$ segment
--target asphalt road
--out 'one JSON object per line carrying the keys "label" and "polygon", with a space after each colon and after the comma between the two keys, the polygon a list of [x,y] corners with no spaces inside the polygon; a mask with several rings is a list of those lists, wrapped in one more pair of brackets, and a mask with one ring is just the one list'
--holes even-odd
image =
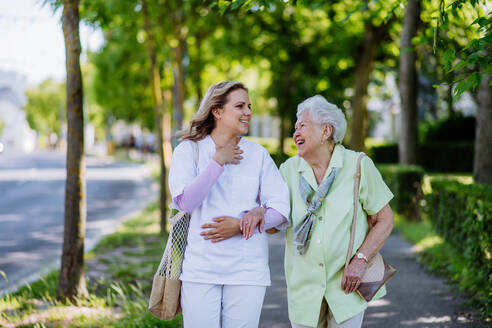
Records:
{"label": "asphalt road", "polygon": [[[397,274],[387,283],[387,296],[381,299],[370,302],[368,309],[366,310],[362,327],[387,328],[403,327],[414,328],[492,327],[492,323],[472,321],[467,314],[468,310],[462,306],[463,299],[458,298],[453,294],[450,286],[446,284],[443,279],[428,274],[416,260],[416,254],[412,245],[399,236],[395,231],[387,240],[382,250],[385,260],[397,269]],[[290,328],[287,307],[287,294],[283,269],[284,247],[284,238],[281,232],[269,237],[271,278],[272,284],[267,290],[260,320],[260,328]]]}
{"label": "asphalt road", "polygon": [[[8,282],[0,276],[0,294],[13,289],[18,285],[34,279],[40,274],[58,266],[62,248],[63,236],[65,177],[65,154],[56,152],[37,152],[28,155],[20,154],[0,154],[0,268],[7,276]],[[102,236],[113,231],[121,220],[143,208],[156,194],[147,166],[139,164],[116,162],[109,158],[87,157],[86,162],[87,170],[86,174],[87,196],[86,250],[91,249]]]}

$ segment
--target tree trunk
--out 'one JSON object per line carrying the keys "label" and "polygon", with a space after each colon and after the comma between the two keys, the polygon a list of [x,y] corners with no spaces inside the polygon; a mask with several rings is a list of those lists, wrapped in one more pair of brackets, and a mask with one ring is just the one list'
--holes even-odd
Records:
{"label": "tree trunk", "polygon": [[[179,35],[180,32],[178,31],[176,36],[178,37],[178,44],[174,51],[174,57],[173,74],[174,78],[173,99],[173,135],[176,135],[176,131],[177,132],[183,128],[183,107],[185,92],[185,75],[183,61],[185,55],[186,47],[186,42],[183,36]],[[177,141],[172,143],[176,147]]]}
{"label": "tree trunk", "polygon": [[448,76],[447,81],[448,85],[446,97],[447,105],[448,116],[451,117],[456,115],[454,108],[453,92],[453,88],[454,74],[453,75],[451,71],[450,73],[446,75]]}
{"label": "tree trunk", "polygon": [[196,35],[196,38],[195,45],[197,53],[196,62],[196,68],[194,74],[194,78],[195,92],[197,100],[197,104],[199,105],[203,96],[202,87],[202,83],[201,74],[203,67],[202,68],[203,65],[201,56],[202,46],[202,38],[200,35]]}
{"label": "tree trunk", "polygon": [[159,156],[160,168],[160,194],[159,201],[161,217],[160,222],[161,233],[164,234],[167,228],[167,200],[170,194],[168,188],[166,179],[168,170],[170,165],[170,159],[172,155],[171,138],[170,132],[171,128],[170,115],[165,110],[161,91],[160,80],[160,75],[157,62],[154,37],[152,32],[152,28],[149,17],[147,0],[142,0],[142,12],[144,19],[144,26],[147,36],[147,45],[150,64],[149,70],[150,84],[153,99],[155,128],[157,132],[156,143],[156,148]]}
{"label": "tree trunk", "polygon": [[84,276],[84,245],[86,214],[84,144],[83,91],[80,64],[80,58],[81,48],[79,36],[79,21],[78,0],[63,0],[63,12],[62,25],[65,43],[67,78],[66,76],[67,130],[66,184],[65,197],[64,238],[60,272],[58,284],[58,297],[74,301],[78,298],[86,296],[87,292]]}
{"label": "tree trunk", "polygon": [[[477,184],[492,184],[492,111],[492,86],[489,85],[492,79],[491,75],[487,74],[482,80],[478,96],[478,105],[476,117],[476,130],[475,143],[474,166],[474,179]],[[492,53],[491,45],[489,44],[486,50],[487,55],[490,56]]]}
{"label": "tree trunk", "polygon": [[380,39],[377,27],[369,23],[365,23],[365,27],[364,42],[361,54],[356,63],[355,76],[355,88],[352,100],[351,136],[350,145],[351,149],[358,151],[365,151],[364,141],[367,135],[368,124],[367,113],[367,91],[370,75],[372,71],[375,55],[380,42]]}
{"label": "tree trunk", "polygon": [[417,164],[418,140],[418,131],[417,126],[418,120],[417,111],[418,79],[415,65],[416,61],[416,54],[415,49],[412,45],[412,38],[416,35],[419,24],[420,12],[420,0],[409,0],[407,4],[403,25],[401,37],[400,58],[400,69],[399,86],[401,106],[399,148],[399,164]]}
{"label": "tree trunk", "polygon": [[291,121],[289,113],[284,110],[292,104],[285,103],[284,99],[292,99],[294,92],[293,88],[292,79],[290,75],[286,72],[282,77],[279,82],[282,86],[282,92],[287,94],[277,96],[278,102],[277,104],[279,117],[280,117],[280,124],[279,143],[278,150],[279,154],[285,154],[285,139],[289,136],[289,132],[291,128]]}

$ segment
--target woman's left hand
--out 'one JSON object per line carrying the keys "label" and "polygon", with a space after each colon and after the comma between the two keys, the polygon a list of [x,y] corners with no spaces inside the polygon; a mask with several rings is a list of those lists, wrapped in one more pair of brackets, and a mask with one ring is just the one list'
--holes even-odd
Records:
{"label": "woman's left hand", "polygon": [[261,233],[263,231],[263,227],[265,223],[264,214],[266,209],[262,207],[257,207],[244,214],[240,221],[240,228],[244,237],[248,239],[252,236],[256,227],[258,227],[258,231]]}
{"label": "woman's left hand", "polygon": [[211,240],[212,243],[219,242],[232,237],[236,235],[241,232],[239,226],[239,220],[233,217],[225,216],[221,217],[217,217],[212,220],[217,223],[211,223],[205,224],[200,227],[203,229],[210,229],[205,231],[201,232],[201,235],[207,240]]}
{"label": "woman's left hand", "polygon": [[367,267],[367,263],[363,259],[353,258],[352,259],[343,274],[341,285],[342,288],[346,294],[352,293],[354,291],[359,287],[361,279]]}

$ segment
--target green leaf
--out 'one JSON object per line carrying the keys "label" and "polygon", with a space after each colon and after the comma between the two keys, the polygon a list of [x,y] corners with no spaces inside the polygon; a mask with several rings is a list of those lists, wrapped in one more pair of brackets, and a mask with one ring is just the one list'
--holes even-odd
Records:
{"label": "green leaf", "polygon": [[444,54],[444,59],[445,69],[446,71],[450,71],[451,66],[452,62],[456,59],[455,50],[453,49],[447,49]]}
{"label": "green leaf", "polygon": [[463,93],[470,90],[475,90],[480,84],[482,79],[481,74],[477,72],[473,72],[467,76],[465,80],[460,81],[457,85],[455,89],[455,97],[458,97]]}
{"label": "green leaf", "polygon": [[488,19],[483,17],[479,17],[474,23],[478,23],[480,27],[487,26],[489,24],[489,20]]}
{"label": "green leaf", "polygon": [[433,84],[432,87],[436,89],[437,89],[441,86],[438,84]]}
{"label": "green leaf", "polygon": [[233,10],[238,8],[243,5],[244,0],[235,0],[232,2],[231,9],[233,9]]}
{"label": "green leaf", "polygon": [[475,63],[478,59],[484,56],[484,53],[480,50],[468,55],[466,62],[467,60],[467,63],[471,64]]}
{"label": "green leaf", "polygon": [[448,72],[453,71],[459,70],[467,66],[469,64],[466,61],[462,60],[461,60],[453,66]]}
{"label": "green leaf", "polygon": [[478,62],[480,66],[483,70],[487,70],[486,69],[489,63],[489,60],[486,58],[482,57],[478,59]]}

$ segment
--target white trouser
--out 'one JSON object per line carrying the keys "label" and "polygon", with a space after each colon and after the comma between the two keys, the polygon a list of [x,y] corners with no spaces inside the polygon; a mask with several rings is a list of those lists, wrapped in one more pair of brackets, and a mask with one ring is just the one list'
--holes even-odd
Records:
{"label": "white trouser", "polygon": [[183,282],[181,289],[181,304],[183,312],[183,328],[258,328],[260,315],[266,289],[266,286],[234,285],[219,285],[187,282]]}

